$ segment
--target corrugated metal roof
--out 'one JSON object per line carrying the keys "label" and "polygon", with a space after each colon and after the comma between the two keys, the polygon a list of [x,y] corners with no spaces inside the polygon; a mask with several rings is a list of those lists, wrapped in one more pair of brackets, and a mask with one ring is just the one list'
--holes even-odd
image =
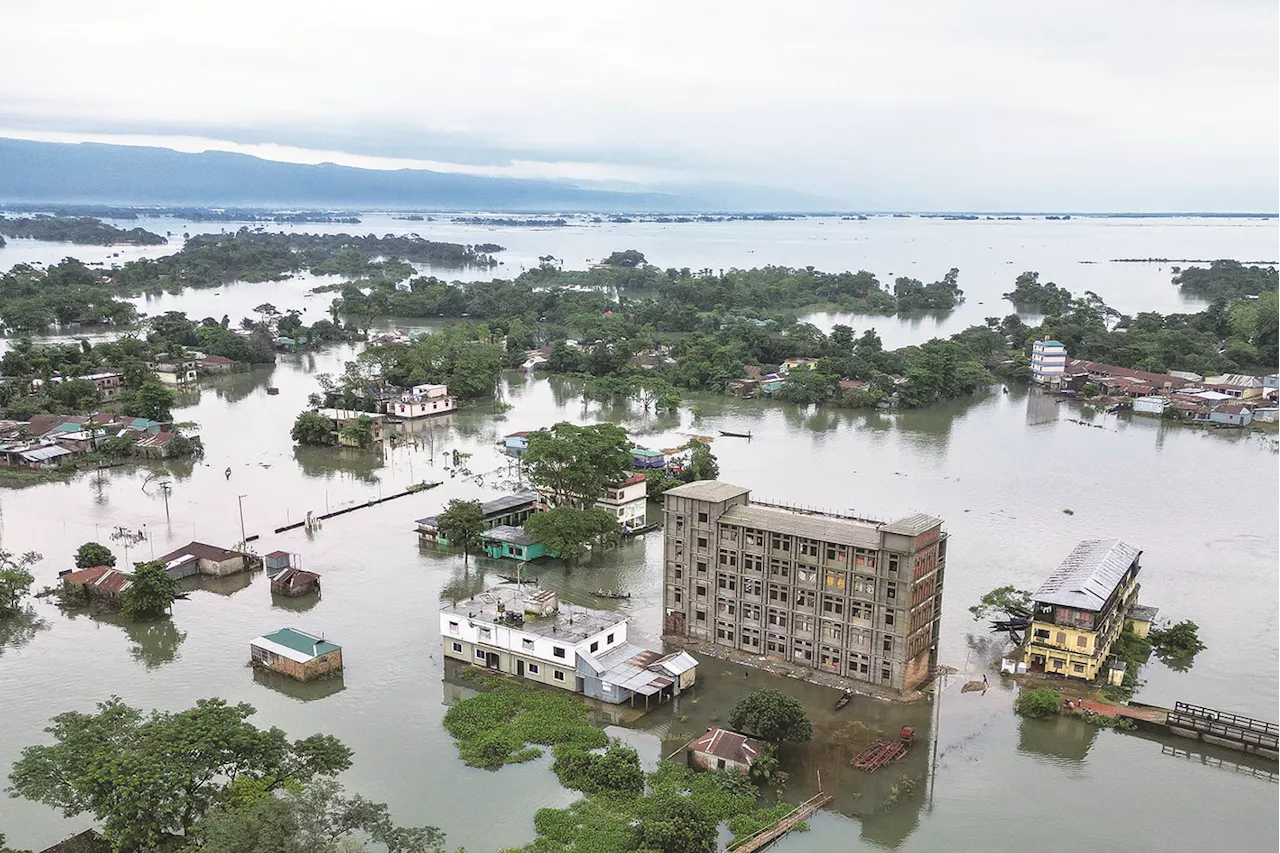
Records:
{"label": "corrugated metal roof", "polygon": [[268,650],[292,660],[304,663],[314,658],[341,649],[339,645],[307,633],[289,628],[284,628],[276,632],[252,640],[251,645]]}
{"label": "corrugated metal roof", "polygon": [[523,527],[500,525],[480,534],[481,539],[491,540],[510,543],[515,545],[528,546],[535,544],[535,540],[526,533]]}
{"label": "corrugated metal roof", "polygon": [[1033,595],[1033,601],[1097,612],[1101,609],[1120,583],[1125,573],[1142,552],[1118,539],[1098,539],[1082,541]]}
{"label": "corrugated metal roof", "polygon": [[759,742],[742,734],[719,728],[713,728],[691,745],[691,749],[731,761],[750,765],[761,751]]}
{"label": "corrugated metal roof", "polygon": [[663,494],[697,500],[716,502],[722,502],[749,493],[750,489],[717,480],[703,480],[688,483],[668,490]]}
{"label": "corrugated metal roof", "polygon": [[[499,515],[535,502],[538,498],[537,491],[525,491],[502,496],[493,500],[481,503],[481,511],[486,518]],[[424,518],[418,519],[415,523],[421,526],[434,526],[437,522],[438,514]]]}
{"label": "corrugated metal roof", "polygon": [[733,506],[720,515],[720,523],[737,525],[798,536],[821,541],[874,549],[880,548],[880,537],[877,524],[855,520],[803,514],[780,509],[760,506]]}
{"label": "corrugated metal roof", "polygon": [[941,524],[941,519],[922,513],[917,513],[881,526],[881,529],[886,532],[915,536],[925,532]]}

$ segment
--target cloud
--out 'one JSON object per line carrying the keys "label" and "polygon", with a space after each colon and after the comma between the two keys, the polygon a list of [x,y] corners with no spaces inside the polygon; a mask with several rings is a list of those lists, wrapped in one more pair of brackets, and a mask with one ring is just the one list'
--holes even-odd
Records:
{"label": "cloud", "polygon": [[649,182],[698,180],[772,184],[838,197],[851,206],[950,208],[970,207],[1275,209],[1278,75],[1273,52],[1280,30],[1275,3],[1193,3],[1177,0],[1059,4],[932,2],[906,4],[713,2],[636,4],[455,2],[417,3],[218,2],[184,4],[47,0],[7,9],[7,46],[0,54],[0,123],[23,130],[186,136],[320,151],[331,159],[383,157],[506,171],[478,173]]}

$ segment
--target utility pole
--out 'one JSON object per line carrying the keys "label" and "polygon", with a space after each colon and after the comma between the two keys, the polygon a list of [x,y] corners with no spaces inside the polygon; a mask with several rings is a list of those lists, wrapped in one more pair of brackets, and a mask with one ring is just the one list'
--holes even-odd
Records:
{"label": "utility pole", "polygon": [[164,499],[166,514],[166,521],[170,521],[169,502],[169,497],[172,487],[170,481],[163,481],[160,485],[160,490]]}
{"label": "utility pole", "polygon": [[238,498],[239,509],[240,527],[242,535],[241,544],[242,551],[247,545],[244,522],[243,511],[243,498],[248,495],[239,495]]}
{"label": "utility pole", "polygon": [[933,740],[932,747],[932,754],[929,778],[929,811],[932,812],[933,802],[933,794],[936,782],[936,775],[938,751],[938,744],[940,736],[940,714],[942,694],[945,689],[947,679],[949,675],[948,667],[938,665],[936,670],[935,685],[938,685],[934,692],[935,720],[932,736]]}

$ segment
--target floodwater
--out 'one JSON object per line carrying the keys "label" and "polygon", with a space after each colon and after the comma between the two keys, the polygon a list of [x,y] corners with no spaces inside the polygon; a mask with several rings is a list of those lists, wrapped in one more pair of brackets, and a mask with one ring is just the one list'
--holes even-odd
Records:
{"label": "floodwater", "polygon": [[[1092,728],[1073,720],[1025,721],[1012,714],[1013,691],[992,670],[1002,646],[966,613],[980,594],[1004,583],[1035,587],[1081,538],[1119,535],[1144,550],[1141,599],[1171,618],[1196,620],[1208,646],[1188,673],[1150,663],[1137,698],[1160,705],[1182,699],[1273,720],[1280,693],[1277,675],[1277,448],[1273,436],[1212,434],[1147,419],[1105,416],[1016,388],[913,413],[847,412],[698,396],[680,414],[657,416],[584,402],[572,381],[504,375],[504,413],[485,403],[422,425],[384,452],[293,448],[287,430],[322,372],[338,372],[357,347],[282,358],[276,366],[208,380],[174,414],[199,423],[208,456],[197,464],[114,469],[58,483],[0,490],[0,545],[10,552],[40,551],[37,586],[50,585],[84,540],[104,540],[117,525],[148,533],[127,559],[148,559],[194,539],[229,546],[241,537],[240,516],[259,553],[284,548],[325,579],[321,598],[274,602],[263,574],[194,582],[191,598],[175,603],[173,620],[140,626],[94,612],[64,613],[47,600],[33,603],[34,617],[0,628],[0,768],[7,768],[27,744],[42,742],[49,716],[117,695],[137,707],[178,709],[211,695],[254,704],[259,725],[278,725],[295,737],[329,731],[356,750],[347,786],[390,804],[397,821],[439,825],[453,846],[488,852],[531,840],[536,809],[572,802],[542,761],[492,772],[463,767],[440,721],[447,706],[472,688],[443,671],[436,606],[480,589],[511,567],[419,549],[412,523],[454,497],[490,497],[514,485],[515,472],[496,444],[503,434],[564,421],[622,421],[646,446],[665,447],[722,428],[753,432],[754,440],[715,439],[723,479],[750,486],[758,497],[889,518],[920,509],[945,518],[951,538],[939,661],[957,668],[939,702],[903,706],[861,698],[833,713],[834,691],[705,658],[695,692],[614,733],[636,745],[651,762],[726,715],[737,696],[768,683],[804,697],[818,724],[815,744],[786,752],[789,799],[800,801],[821,784],[837,796],[831,808],[777,846],[781,851],[1025,849],[1028,837],[1045,849],[1270,849],[1277,832],[1275,765],[1228,752]],[[570,601],[600,607],[589,591],[602,587],[632,591],[633,599],[616,603],[641,641],[655,641],[660,622],[661,539],[652,533],[582,566],[539,565],[531,572]],[[250,638],[286,625],[322,634],[344,646],[343,678],[304,686],[256,674],[246,665]],[[42,848],[89,824],[23,800],[0,799],[0,827],[18,847]],[[917,743],[904,761],[870,777],[847,766],[858,732],[854,722],[891,734],[904,724],[917,727]],[[1265,259],[1275,229],[1209,224],[1203,240],[1148,250],[1149,242],[1097,254],[1208,257],[1239,227],[1253,242],[1226,254]],[[441,486],[330,519],[317,531],[271,532],[306,516],[366,502],[425,480]],[[960,694],[960,685],[986,673],[992,685],[986,693]],[[895,805],[885,802],[904,775],[916,783]],[[469,475],[450,470],[454,449],[468,454]],[[931,228],[1024,223],[921,222]],[[766,260],[798,264],[785,244]],[[1045,829],[1072,815],[1069,837]],[[794,223],[724,223],[729,228],[789,226]],[[166,510],[159,479],[173,484]]]}

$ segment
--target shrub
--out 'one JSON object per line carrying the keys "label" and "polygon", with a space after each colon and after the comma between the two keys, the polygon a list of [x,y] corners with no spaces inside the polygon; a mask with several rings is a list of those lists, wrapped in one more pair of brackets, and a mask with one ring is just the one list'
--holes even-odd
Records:
{"label": "shrub", "polygon": [[1020,714],[1034,718],[1042,718],[1051,716],[1059,713],[1061,705],[1061,695],[1058,691],[1048,688],[1021,691],[1015,703],[1015,710]]}

